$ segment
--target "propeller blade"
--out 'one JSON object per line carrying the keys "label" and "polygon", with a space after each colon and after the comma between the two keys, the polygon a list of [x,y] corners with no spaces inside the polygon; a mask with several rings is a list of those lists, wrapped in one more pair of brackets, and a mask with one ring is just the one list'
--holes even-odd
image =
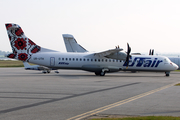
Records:
{"label": "propeller blade", "polygon": [[151,55],[154,55],[154,50],[153,48]]}
{"label": "propeller blade", "polygon": [[151,52],[151,50],[150,48],[149,55],[153,54]]}
{"label": "propeller blade", "polygon": [[129,64],[129,60],[130,56],[131,48],[127,42],[127,55],[125,63],[127,64],[126,69],[128,68]]}

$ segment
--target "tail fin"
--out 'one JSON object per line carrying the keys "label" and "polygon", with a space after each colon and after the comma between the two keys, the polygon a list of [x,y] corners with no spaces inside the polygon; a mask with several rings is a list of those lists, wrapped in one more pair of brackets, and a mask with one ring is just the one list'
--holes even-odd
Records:
{"label": "tail fin", "polygon": [[77,43],[77,42],[73,36],[74,35],[66,34],[61,35],[63,36],[64,41],[66,48],[67,52],[89,52],[87,50]]}
{"label": "tail fin", "polygon": [[8,55],[7,56],[7,57],[12,58],[13,58],[23,61],[28,61],[31,57],[31,55],[40,51],[41,51],[41,47],[37,45],[32,41],[28,38],[26,37],[23,31],[19,25],[10,23],[11,24],[4,24],[6,25],[7,33],[9,37],[10,42],[12,49],[13,53],[12,53]]}
{"label": "tail fin", "polygon": [[7,57],[20,60],[22,61],[26,61],[28,62],[31,58],[32,54],[34,54],[40,52],[58,52],[56,51],[44,48],[41,47],[37,45],[32,41],[28,38],[26,37],[23,31],[20,26],[16,24],[8,23],[9,24],[5,24],[9,38],[13,53],[10,54],[5,57]]}

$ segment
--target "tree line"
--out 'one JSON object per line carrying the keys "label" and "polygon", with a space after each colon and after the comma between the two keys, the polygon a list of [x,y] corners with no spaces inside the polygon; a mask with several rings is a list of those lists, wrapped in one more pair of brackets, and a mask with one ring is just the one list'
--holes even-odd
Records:
{"label": "tree line", "polygon": [[0,49],[0,55],[3,55],[11,53],[12,52],[6,51],[8,52],[4,51],[1,51]]}

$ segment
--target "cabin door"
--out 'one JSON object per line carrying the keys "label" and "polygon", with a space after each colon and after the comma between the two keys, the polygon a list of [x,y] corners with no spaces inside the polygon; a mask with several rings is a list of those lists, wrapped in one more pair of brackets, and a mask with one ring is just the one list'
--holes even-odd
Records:
{"label": "cabin door", "polygon": [[52,57],[50,59],[50,66],[55,66],[55,59],[56,58]]}

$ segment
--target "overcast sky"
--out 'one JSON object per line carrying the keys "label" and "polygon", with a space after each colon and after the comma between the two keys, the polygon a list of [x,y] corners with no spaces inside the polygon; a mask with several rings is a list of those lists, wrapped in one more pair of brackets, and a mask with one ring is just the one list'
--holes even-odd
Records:
{"label": "overcast sky", "polygon": [[125,50],[127,49],[127,42],[129,43],[132,49],[132,52],[141,52],[148,53],[149,49],[155,49],[156,52],[165,53],[180,53],[180,0],[28,0],[0,0],[0,50],[7,51],[11,51],[11,49],[9,41],[5,27],[5,23],[15,23],[21,26],[26,36],[28,37],[37,44],[42,47],[60,51],[62,52],[66,52],[65,46],[63,41],[62,34],[72,34],[81,45],[85,48],[90,51],[97,51],[97,52],[115,48],[118,45]]}

